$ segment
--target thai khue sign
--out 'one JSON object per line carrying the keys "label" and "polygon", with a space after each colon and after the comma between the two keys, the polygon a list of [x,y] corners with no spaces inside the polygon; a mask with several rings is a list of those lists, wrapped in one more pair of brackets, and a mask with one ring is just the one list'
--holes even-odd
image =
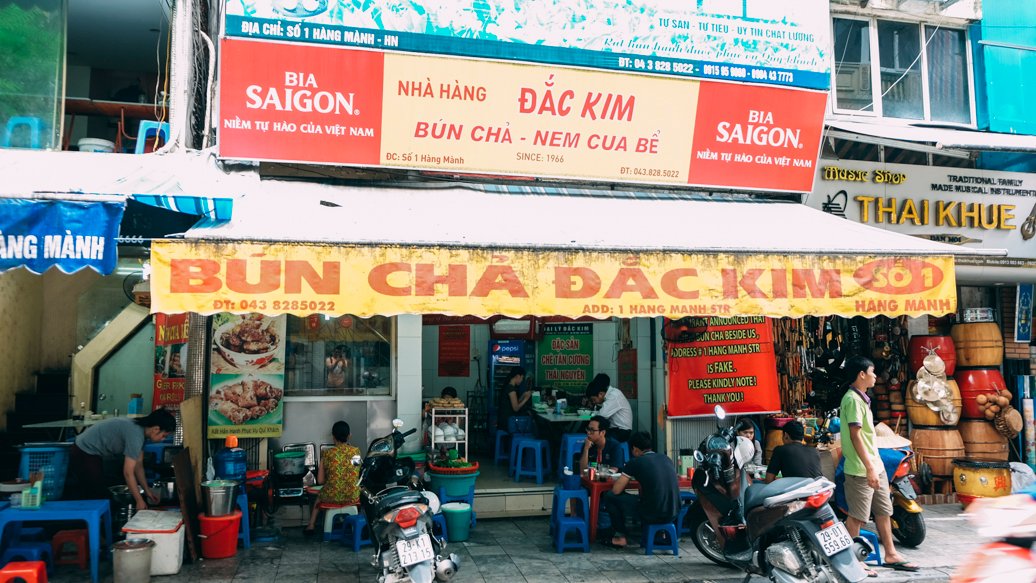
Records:
{"label": "thai khue sign", "polygon": [[774,2],[770,0],[738,0],[618,2],[599,0],[517,0],[499,3],[440,0],[377,1],[309,0],[302,2],[279,0],[237,0],[225,3],[225,35],[290,42],[576,66],[667,75],[757,82],[827,90],[830,83],[830,24],[828,0],[798,0],[794,2]]}
{"label": "thai khue sign", "polygon": [[666,415],[673,417],[713,415],[715,405],[722,405],[730,414],[753,414],[777,412],[781,410],[771,321],[764,317],[721,318],[715,317],[690,318],[690,327],[697,337],[693,342],[667,344],[669,396]]}
{"label": "thai khue sign", "polygon": [[650,252],[635,254],[611,252],[387,246],[343,246],[300,244],[165,240],[152,242],[152,310],[158,312],[312,314],[371,316],[410,313],[488,316],[552,315],[610,317],[717,315],[803,316],[811,313],[850,316],[946,314],[957,310],[953,257],[900,257]]}
{"label": "thai khue sign", "polygon": [[476,61],[231,39],[223,39],[221,57],[219,153],[223,158],[389,167],[454,172],[549,177],[615,182],[693,185],[800,192],[811,190],[823,123],[827,93],[775,87],[630,75],[554,67]]}
{"label": "thai khue sign", "polygon": [[1018,267],[1036,267],[1036,175],[1030,174],[922,166],[824,160],[818,169],[813,192],[807,196],[807,205],[868,225],[936,241],[968,247],[1008,250],[1008,257],[958,257],[958,263]]}

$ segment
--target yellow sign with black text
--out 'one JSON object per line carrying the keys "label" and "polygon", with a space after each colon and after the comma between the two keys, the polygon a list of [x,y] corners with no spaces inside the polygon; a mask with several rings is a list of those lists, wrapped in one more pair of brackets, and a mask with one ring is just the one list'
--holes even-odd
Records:
{"label": "yellow sign with black text", "polygon": [[204,314],[220,312],[309,315],[314,313],[358,316],[414,314],[598,317],[685,316],[689,315],[798,317],[805,315],[939,315],[956,312],[954,262],[951,256],[904,257],[653,252],[640,253],[393,246],[352,246],[288,243],[165,241],[152,243],[152,311],[166,313],[194,312]]}

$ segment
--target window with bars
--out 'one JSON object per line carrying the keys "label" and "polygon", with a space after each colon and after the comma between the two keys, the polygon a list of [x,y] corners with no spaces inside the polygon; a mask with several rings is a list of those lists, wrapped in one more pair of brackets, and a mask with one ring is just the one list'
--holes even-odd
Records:
{"label": "window with bars", "polygon": [[835,112],[877,116],[888,118],[972,125],[974,121],[967,36],[966,30],[926,24],[876,19],[833,18],[833,66],[834,104]]}

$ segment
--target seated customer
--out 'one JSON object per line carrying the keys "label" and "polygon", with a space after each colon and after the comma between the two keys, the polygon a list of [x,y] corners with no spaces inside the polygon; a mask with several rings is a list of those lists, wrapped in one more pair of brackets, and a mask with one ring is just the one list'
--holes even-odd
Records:
{"label": "seated customer", "polygon": [[753,457],[751,463],[755,465],[762,465],[762,459],[763,449],[759,441],[755,437],[755,426],[750,420],[741,420],[735,428],[738,436],[744,437],[752,442],[754,447]]}
{"label": "seated customer", "polygon": [[332,433],[334,440],[334,447],[322,451],[318,474],[318,483],[323,484],[313,508],[309,522],[303,533],[308,536],[315,534],[316,522],[321,510],[321,504],[336,505],[355,505],[359,503],[359,489],[358,484],[359,468],[352,465],[352,457],[360,455],[360,449],[347,443],[351,435],[351,428],[346,421],[338,421],[332,425]]}
{"label": "seated customer", "polygon": [[596,406],[600,406],[599,414],[608,419],[611,425],[611,436],[621,442],[627,442],[632,432],[633,417],[631,407],[627,399],[620,389],[610,386],[610,378],[607,374],[599,373],[587,384],[586,393],[587,399]]}
{"label": "seated customer", "polygon": [[619,442],[607,436],[610,425],[608,420],[601,416],[594,416],[588,423],[586,430],[587,435],[583,445],[579,463],[579,472],[585,471],[591,462],[595,462],[598,467],[619,467],[622,460],[623,453]]}
{"label": "seated customer", "polygon": [[815,448],[805,445],[803,425],[797,421],[790,421],[784,425],[783,430],[784,445],[777,447],[773,452],[767,469],[765,481],[769,483],[776,479],[778,474],[785,478],[795,477],[810,478],[823,477],[819,453]]}
{"label": "seated customer", "polygon": [[[662,524],[674,521],[678,514],[680,501],[679,485],[675,466],[667,456],[654,452],[649,433],[638,432],[629,437],[633,458],[625,467],[610,491],[604,493],[603,499],[606,504],[614,532],[609,546],[622,548],[627,545],[626,515],[638,515],[642,524]],[[631,479],[639,482],[639,497],[624,492]]]}

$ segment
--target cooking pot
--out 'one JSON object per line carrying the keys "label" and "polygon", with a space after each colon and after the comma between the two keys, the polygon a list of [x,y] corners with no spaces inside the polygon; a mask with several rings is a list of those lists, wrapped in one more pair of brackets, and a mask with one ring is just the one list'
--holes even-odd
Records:
{"label": "cooking pot", "polygon": [[305,451],[287,451],[274,454],[274,465],[278,475],[302,475],[306,473],[305,458]]}

